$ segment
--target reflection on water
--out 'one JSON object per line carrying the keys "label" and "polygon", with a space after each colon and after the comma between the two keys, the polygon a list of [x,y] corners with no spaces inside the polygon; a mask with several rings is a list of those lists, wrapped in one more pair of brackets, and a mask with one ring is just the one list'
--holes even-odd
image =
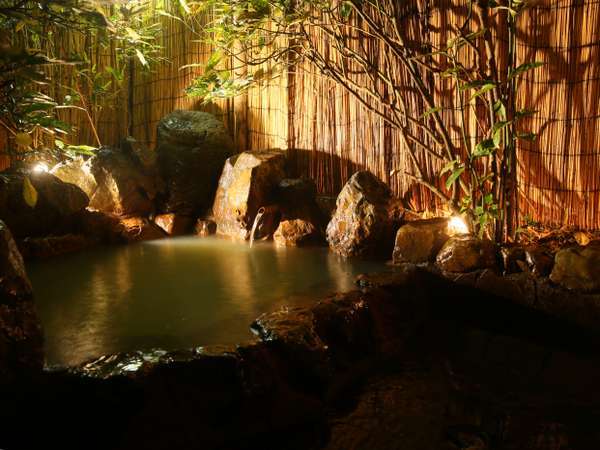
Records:
{"label": "reflection on water", "polygon": [[352,289],[354,276],[360,272],[381,269],[381,264],[356,260],[344,260],[322,248],[279,248],[270,243],[259,243],[252,248],[247,245],[214,238],[177,238],[129,246],[97,250],[30,265],[29,272],[35,291],[37,307],[45,329],[48,364],[75,364],[103,354],[156,347],[169,349],[221,343],[225,344],[242,342],[250,337],[248,326],[259,314],[281,307],[305,304],[326,293]]}

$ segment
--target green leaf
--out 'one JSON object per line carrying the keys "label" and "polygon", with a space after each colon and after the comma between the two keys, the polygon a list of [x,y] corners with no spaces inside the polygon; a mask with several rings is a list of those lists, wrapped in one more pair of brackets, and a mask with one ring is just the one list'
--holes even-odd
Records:
{"label": "green leaf", "polygon": [[421,115],[421,118],[425,119],[426,118],[432,114],[433,114],[442,110],[442,108],[440,107],[432,107],[434,108],[430,108]]}
{"label": "green leaf", "polygon": [[529,117],[535,115],[538,111],[539,110],[527,109],[523,109],[515,112],[515,119],[518,120],[525,117]]}
{"label": "green leaf", "polygon": [[536,140],[538,134],[530,132],[528,133],[517,133],[517,136],[515,136],[519,139],[526,140],[532,142]]}
{"label": "green leaf", "polygon": [[452,186],[465,170],[465,167],[461,165],[461,166],[457,167],[447,179],[445,184],[448,189]]}
{"label": "green leaf", "polygon": [[485,84],[471,96],[470,100],[472,100],[478,97],[495,88],[496,84],[490,82]]}
{"label": "green leaf", "polygon": [[350,15],[352,11],[352,7],[350,3],[349,2],[345,2],[341,5],[340,10],[340,14],[342,18],[347,19]]}
{"label": "green leaf", "polygon": [[471,155],[471,160],[491,155],[497,147],[493,139],[488,138],[484,140],[477,144],[473,151]]}
{"label": "green leaf", "polygon": [[466,91],[466,90],[479,88],[487,84],[489,84],[493,82],[489,80],[474,80],[476,81],[469,82],[459,86],[459,90],[462,91]]}
{"label": "green leaf", "polygon": [[138,49],[135,49],[136,55],[141,64],[146,67],[148,66],[148,63],[145,57],[142,52]]}
{"label": "green leaf", "polygon": [[498,100],[494,103],[493,108],[494,112],[495,112],[499,119],[503,121],[506,120],[506,110],[505,106],[501,100]]}
{"label": "green leaf", "polygon": [[542,66],[546,64],[543,62],[536,61],[534,62],[524,63],[520,65],[516,68],[510,71],[509,75],[508,76],[508,80],[511,80],[521,75],[527,71],[533,69],[534,69]]}
{"label": "green leaf", "polygon": [[499,147],[502,135],[502,130],[512,122],[510,121],[501,121],[495,123],[492,128],[492,137],[494,144],[495,148]]}
{"label": "green leaf", "polygon": [[449,162],[441,169],[440,174],[440,176],[444,174],[453,170],[460,162],[457,160],[453,160]]}
{"label": "green leaf", "polygon": [[33,185],[28,177],[25,176],[23,186],[23,192],[22,192],[24,200],[30,208],[35,208],[38,200],[38,195],[37,191]]}
{"label": "green leaf", "polygon": [[182,8],[185,12],[186,14],[190,14],[191,10],[188,5],[186,1],[187,0],[179,0],[179,3]]}

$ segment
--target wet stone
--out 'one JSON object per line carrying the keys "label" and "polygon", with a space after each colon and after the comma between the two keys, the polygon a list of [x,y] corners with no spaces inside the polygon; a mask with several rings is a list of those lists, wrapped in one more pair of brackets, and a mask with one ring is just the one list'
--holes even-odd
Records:
{"label": "wet stone", "polygon": [[203,219],[198,219],[195,226],[194,232],[196,236],[203,237],[209,236],[215,234],[217,230],[217,226],[215,222],[211,220]]}
{"label": "wet stone", "polygon": [[420,263],[433,262],[438,253],[444,244],[449,238],[448,229],[448,219],[442,218],[412,221],[405,224],[400,227],[396,235],[395,245],[393,255],[393,259],[394,263]]}
{"label": "wet stone", "polygon": [[361,171],[354,174],[348,181],[338,196],[336,203],[336,209],[327,227],[326,233],[328,242],[331,250],[345,257],[354,256],[366,256],[388,258],[392,251],[394,243],[394,238],[400,221],[396,214],[395,204],[388,186],[371,173],[367,171]]}
{"label": "wet stone", "polygon": [[449,239],[439,252],[436,259],[437,265],[443,270],[449,272],[463,273],[488,268],[495,268],[497,265],[495,244],[491,241],[483,240],[470,236],[456,236]]}
{"label": "wet stone", "polygon": [[585,291],[600,291],[600,246],[591,245],[586,247],[574,247],[561,250],[555,254],[555,265],[549,278],[554,282],[569,289]]}

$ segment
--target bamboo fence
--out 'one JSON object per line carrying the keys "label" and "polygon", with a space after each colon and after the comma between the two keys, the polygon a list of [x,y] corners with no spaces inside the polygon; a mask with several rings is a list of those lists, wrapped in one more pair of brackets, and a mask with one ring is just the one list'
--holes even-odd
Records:
{"label": "bamboo fence", "polygon": [[[239,149],[286,148],[294,174],[315,179],[321,194],[335,195],[355,170],[368,169],[389,184],[394,193],[405,198],[417,209],[433,209],[437,206],[431,194],[402,175],[389,175],[394,169],[402,173],[411,166],[398,133],[376,116],[367,112],[346,92],[323,77],[308,65],[296,68],[287,75],[236,98],[206,106],[186,96],[184,89],[202,69],[181,67],[190,64],[203,64],[213,50],[180,22],[168,17],[161,17],[162,29],[159,40],[168,61],[157,65],[148,74],[136,66],[133,87],[133,110],[129,111],[125,100],[129,93],[123,92],[102,107],[98,122],[98,132],[103,143],[115,144],[126,135],[129,113],[132,117],[134,137],[150,147],[155,145],[157,124],[161,117],[176,109],[204,109],[219,115],[230,131]],[[546,65],[526,73],[519,85],[518,105],[538,111],[526,120],[523,127],[539,134],[534,142],[518,141],[517,182],[519,219],[529,218],[545,225],[600,229],[600,0],[538,0],[520,18],[517,45],[517,62],[542,61]],[[407,32],[415,39],[434,44],[446,42],[453,28],[464,22],[466,11],[465,2],[460,0],[412,0],[407,3]],[[95,144],[88,122],[82,111],[69,111],[62,117],[78,128],[71,138],[73,142]],[[65,33],[55,35],[54,44],[61,53],[83,48],[86,38]],[[456,124],[455,99],[442,86],[435,98],[445,106],[444,119]],[[98,48],[91,58],[100,66],[111,63],[114,56],[109,48]],[[498,63],[501,68],[506,49],[506,35],[496,35]],[[467,125],[474,143],[479,139],[474,117],[469,117]],[[439,169],[434,162],[424,159],[428,169],[432,174]],[[372,54],[384,56],[376,43],[369,43]],[[458,127],[451,127],[453,139],[460,139]],[[60,94],[60,77],[53,88]],[[413,106],[421,110],[416,97]]]}

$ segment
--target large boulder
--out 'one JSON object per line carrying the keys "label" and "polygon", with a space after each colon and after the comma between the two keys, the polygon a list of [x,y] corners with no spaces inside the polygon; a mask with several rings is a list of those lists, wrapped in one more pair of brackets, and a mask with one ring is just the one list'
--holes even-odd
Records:
{"label": "large boulder", "polygon": [[23,195],[25,179],[25,175],[19,173],[5,174],[0,177],[0,220],[4,221],[17,239],[29,236],[45,236],[55,234],[63,234],[71,228],[74,217],[88,206],[89,200],[85,192],[75,185],[64,182],[50,173],[32,173],[27,176],[37,192],[37,204],[32,208],[26,202]]}
{"label": "large boulder", "polygon": [[569,289],[585,291],[600,291],[600,245],[592,245],[587,247],[575,247],[563,249],[556,253],[554,266],[550,275],[550,279],[555,283],[559,284]]}
{"label": "large boulder", "polygon": [[91,160],[78,157],[73,159],[62,162],[52,168],[51,173],[66,183],[74,184],[83,190],[89,198],[92,198],[98,186],[91,170]]}
{"label": "large boulder", "polygon": [[431,219],[412,221],[401,226],[397,232],[393,254],[393,263],[420,263],[433,262],[441,248],[449,238],[448,229],[448,219],[444,218]]}
{"label": "large boulder", "polygon": [[141,162],[135,154],[124,150],[104,147],[97,151],[96,155],[91,160],[91,171],[98,186],[90,198],[90,207],[100,211],[123,215],[133,215],[144,216],[153,212],[155,202],[159,189],[156,178],[146,171]]}
{"label": "large boulder", "polygon": [[25,271],[23,260],[9,230],[4,222],[0,221],[0,383],[10,382],[24,374],[42,370],[43,363],[43,336],[34,305],[31,285]]}
{"label": "large boulder", "polygon": [[227,158],[234,154],[234,146],[222,122],[211,114],[198,111],[186,111],[178,110],[164,117],[158,124],[157,151],[159,170],[166,183],[166,197],[163,212],[172,212],[192,216],[196,216],[208,209],[212,203],[223,166]]}
{"label": "large boulder", "polygon": [[395,233],[400,222],[395,203],[388,186],[371,173],[367,171],[361,171],[354,174],[344,186],[337,199],[335,212],[327,227],[327,240],[331,249],[344,256],[374,256],[389,257],[393,249]]}
{"label": "large boulder", "polygon": [[218,233],[241,239],[248,239],[257,213],[259,209],[275,203],[278,185],[285,176],[285,157],[283,152],[275,150],[244,152],[227,159],[224,166],[217,190],[213,207],[213,213]]}
{"label": "large boulder", "polygon": [[496,249],[495,245],[492,241],[480,239],[469,235],[461,235],[450,238],[444,245],[438,254],[436,260],[439,267],[445,272],[464,273],[487,268],[492,269],[497,267],[496,254]]}

